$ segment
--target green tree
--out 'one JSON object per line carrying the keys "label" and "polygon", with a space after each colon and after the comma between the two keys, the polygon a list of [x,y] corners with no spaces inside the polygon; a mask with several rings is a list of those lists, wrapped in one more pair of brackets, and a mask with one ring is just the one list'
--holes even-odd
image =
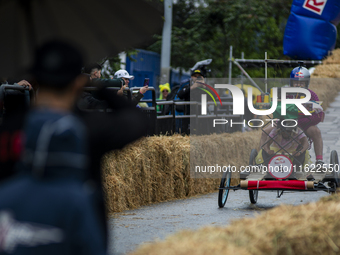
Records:
{"label": "green tree", "polygon": [[[180,0],[174,5],[173,14],[172,45],[171,62],[172,67],[181,67],[187,69],[191,67],[198,61],[203,59],[212,58],[213,60],[211,67],[213,77],[226,77],[228,72],[229,45],[233,45],[233,56],[241,58],[241,52],[244,52],[246,58],[264,58],[264,52],[267,51],[270,58],[284,58],[282,49],[285,24],[289,14],[291,4],[292,0],[285,0],[281,1],[271,0],[264,1],[260,0],[233,0],[219,1],[207,0],[204,5],[195,6],[195,1],[190,1]],[[149,48],[160,53],[161,43],[161,36],[157,36],[158,41]],[[240,72],[234,68],[234,76]],[[257,69],[254,73],[256,77]]]}

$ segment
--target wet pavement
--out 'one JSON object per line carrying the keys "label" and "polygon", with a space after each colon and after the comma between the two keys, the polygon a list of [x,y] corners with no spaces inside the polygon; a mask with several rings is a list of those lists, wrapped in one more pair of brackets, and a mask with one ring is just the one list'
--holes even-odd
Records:
{"label": "wet pavement", "polygon": [[[320,197],[329,195],[325,192],[302,192],[286,193],[278,199],[276,191],[266,192],[260,190],[257,205],[252,205],[249,200],[248,191],[242,190],[230,193],[225,207],[219,210],[217,202],[218,192],[214,193],[181,200],[166,202],[142,207],[138,209],[115,214],[110,218],[108,222],[111,234],[110,241],[110,254],[126,254],[135,249],[138,245],[164,239],[168,235],[184,229],[195,229],[209,225],[216,226],[227,225],[233,220],[252,216],[279,205],[283,203],[295,205],[316,201],[320,199]],[[337,150],[340,154],[340,97],[339,95],[326,111],[326,116],[324,122],[318,125],[322,133],[324,144],[324,162],[329,163],[330,151]],[[309,151],[312,156],[312,162],[315,162],[315,156],[313,148]]]}
{"label": "wet pavement", "polygon": [[194,230],[207,225],[222,226],[229,224],[232,220],[239,219],[246,217],[251,217],[266,210],[270,209],[283,203],[297,205],[319,200],[320,197],[328,195],[326,192],[303,192],[285,193],[279,199],[276,192],[259,192],[258,203],[254,205],[250,203],[248,190],[240,190],[230,193],[225,207],[220,209],[217,202],[218,192],[192,198],[161,203],[115,214],[109,221],[111,233],[110,244],[110,254],[124,254],[137,248],[138,244],[149,243],[158,240],[163,239],[168,235],[184,229],[190,229]]}

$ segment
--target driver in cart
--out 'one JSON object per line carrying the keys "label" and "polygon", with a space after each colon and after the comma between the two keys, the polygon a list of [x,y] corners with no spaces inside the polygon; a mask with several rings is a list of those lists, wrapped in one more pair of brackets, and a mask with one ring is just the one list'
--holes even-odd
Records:
{"label": "driver in cart", "polygon": [[[315,165],[317,168],[324,167],[323,156],[323,142],[320,129],[317,126],[318,123],[323,122],[324,118],[324,113],[322,108],[319,103],[319,99],[315,92],[314,92],[308,88],[310,83],[310,73],[307,68],[303,67],[301,61],[299,66],[293,69],[290,75],[290,87],[299,87],[308,89],[311,93],[311,97],[310,101],[313,106],[311,113],[313,114],[310,116],[306,116],[299,114],[298,123],[298,127],[302,129],[309,139],[310,145],[314,142],[314,149],[316,158]],[[263,131],[261,136],[260,145],[260,149],[264,145],[268,137],[268,134],[276,127],[268,126]],[[299,94],[292,96],[289,97],[296,98],[301,98],[304,94]]]}
{"label": "driver in cart", "polygon": [[[264,165],[268,166],[269,162],[275,154],[286,154],[290,155],[293,162],[293,169],[300,169],[304,165],[309,163],[309,154],[308,150],[309,144],[308,140],[305,134],[301,129],[297,127],[297,122],[293,120],[289,120],[285,121],[281,119],[282,120],[277,121],[276,127],[273,128],[267,137],[264,145],[260,151],[255,159],[257,163],[264,163]],[[294,170],[288,179],[296,179]],[[267,179],[271,179],[271,175],[267,175],[263,178]]]}

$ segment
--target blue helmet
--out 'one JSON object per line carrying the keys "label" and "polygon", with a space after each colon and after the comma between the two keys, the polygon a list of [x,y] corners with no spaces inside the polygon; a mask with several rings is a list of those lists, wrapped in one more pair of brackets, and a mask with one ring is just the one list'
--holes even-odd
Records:
{"label": "blue helmet", "polygon": [[290,84],[291,88],[293,85],[293,81],[304,81],[306,85],[305,84],[305,88],[308,88],[310,81],[310,73],[308,69],[304,67],[300,66],[293,69],[290,74]]}

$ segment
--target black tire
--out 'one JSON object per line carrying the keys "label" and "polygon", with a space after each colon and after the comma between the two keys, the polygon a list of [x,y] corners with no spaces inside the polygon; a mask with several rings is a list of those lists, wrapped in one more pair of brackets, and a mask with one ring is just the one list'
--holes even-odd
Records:
{"label": "black tire", "polygon": [[[218,204],[220,208],[223,208],[225,205],[228,197],[229,191],[228,189],[220,189],[219,191],[218,200]],[[221,180],[220,187],[221,188],[230,187],[231,177],[231,172],[229,168],[228,168],[227,172],[224,172]]]}
{"label": "black tire", "polygon": [[[258,190],[249,190],[249,195],[250,201],[252,204],[256,204],[257,203],[258,195]],[[250,155],[249,161],[249,165],[255,165],[255,159],[257,155],[257,151],[256,149],[252,149]]]}
{"label": "black tire", "polygon": [[258,190],[249,190],[249,195],[250,201],[252,204],[256,204],[257,203],[258,195]]}
{"label": "black tire", "polygon": [[333,169],[333,171],[334,181],[337,188],[340,186],[339,170],[339,162],[338,155],[336,150],[332,150],[330,156],[330,164],[332,165]]}

